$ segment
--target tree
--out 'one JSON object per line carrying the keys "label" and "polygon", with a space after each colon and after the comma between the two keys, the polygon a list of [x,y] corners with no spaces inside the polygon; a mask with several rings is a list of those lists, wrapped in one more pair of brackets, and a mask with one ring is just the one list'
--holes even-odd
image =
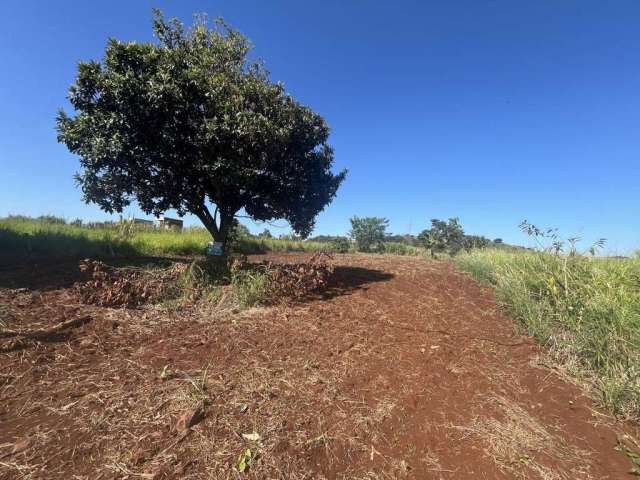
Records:
{"label": "tree", "polygon": [[465,235],[458,218],[450,218],[447,222],[437,219],[431,219],[432,227],[420,233],[418,237],[425,247],[429,249],[433,256],[435,253],[447,251],[452,256],[459,252],[463,248]]}
{"label": "tree", "polygon": [[270,229],[265,228],[258,236],[262,238],[266,238],[269,239],[273,238],[271,232],[268,230]]}
{"label": "tree", "polygon": [[474,249],[483,249],[489,246],[490,240],[484,236],[472,235],[464,235],[463,244],[463,248],[468,252]]}
{"label": "tree", "polygon": [[350,219],[351,225],[351,230],[348,235],[354,239],[360,251],[366,252],[370,252],[373,247],[379,248],[383,245],[385,238],[389,220],[385,218],[375,217],[364,217],[360,218],[355,216]]}
{"label": "tree", "polygon": [[501,238],[496,238],[492,241],[496,244],[501,244],[503,243],[503,239]]}
{"label": "tree", "polygon": [[351,245],[350,241],[344,237],[336,236],[331,243],[331,248],[334,252],[339,253],[348,253],[350,249]]}
{"label": "tree", "polygon": [[235,215],[242,209],[253,220],[266,221],[282,218],[288,221],[295,232],[306,237],[313,228],[316,215],[333,199],[347,173],[332,174],[333,150],[328,144],[329,128],[322,117],[287,94],[282,84],[272,82],[262,64],[247,60],[250,44],[246,37],[219,20],[212,29],[202,15],[188,31],[176,18],[166,22],[160,11],[155,10],[153,24],[158,43],[123,42],[109,39],[102,62],[81,62],[68,97],[76,113],[73,117],[60,110],[57,119],[58,140],[80,157],[81,171],[76,177],[85,201],[95,203],[108,212],[118,212],[135,200],[144,212],[156,215],[173,208],[181,215],[190,212],[199,218],[215,240],[225,244]]}

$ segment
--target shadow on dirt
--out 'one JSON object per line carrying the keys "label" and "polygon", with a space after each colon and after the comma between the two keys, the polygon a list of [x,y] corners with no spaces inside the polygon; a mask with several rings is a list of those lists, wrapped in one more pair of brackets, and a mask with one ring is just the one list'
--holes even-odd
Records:
{"label": "shadow on dirt", "polygon": [[[60,343],[68,341],[71,338],[73,329],[80,327],[88,323],[93,319],[89,316],[84,316],[62,322],[48,329],[44,329],[21,331],[0,331],[0,353],[6,353],[21,350],[38,343]],[[3,339],[8,339],[8,342],[3,342]]]}
{"label": "shadow on dirt", "polygon": [[[62,259],[32,258],[17,262],[4,258],[0,258],[0,288],[8,288],[12,289],[25,288],[29,290],[45,290],[71,287],[75,282],[87,279],[82,274],[79,268],[79,261],[86,257],[71,257]],[[160,268],[168,267],[177,262],[189,261],[191,259],[163,257],[137,257],[122,257],[94,258],[104,262],[109,265],[119,267]]]}
{"label": "shadow on dirt", "polygon": [[[0,258],[0,288],[20,289],[22,288],[33,291],[43,291],[55,289],[69,288],[77,282],[86,280],[86,276],[82,274],[79,268],[81,257],[60,259],[32,259],[10,263]],[[388,281],[395,276],[384,271],[352,266],[336,265],[325,291],[317,294],[311,294],[308,298],[300,299],[303,301],[334,298],[363,288],[372,283]],[[189,262],[194,258],[152,257],[136,257],[112,257],[99,259],[108,265],[116,267],[161,268],[169,267],[177,262]]]}
{"label": "shadow on dirt", "polygon": [[392,279],[395,275],[379,270],[375,270],[361,267],[349,266],[336,266],[333,274],[328,284],[328,289],[318,296],[323,299],[328,299],[347,294],[354,291],[365,288],[367,284],[388,281]]}

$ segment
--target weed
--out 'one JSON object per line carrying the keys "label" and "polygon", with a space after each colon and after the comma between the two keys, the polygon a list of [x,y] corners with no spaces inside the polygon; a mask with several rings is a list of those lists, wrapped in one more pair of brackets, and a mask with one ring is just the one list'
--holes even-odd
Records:
{"label": "weed", "polygon": [[237,265],[232,269],[231,278],[231,284],[240,304],[244,307],[258,305],[266,303],[268,296],[269,274],[264,267],[253,268],[249,269]]}

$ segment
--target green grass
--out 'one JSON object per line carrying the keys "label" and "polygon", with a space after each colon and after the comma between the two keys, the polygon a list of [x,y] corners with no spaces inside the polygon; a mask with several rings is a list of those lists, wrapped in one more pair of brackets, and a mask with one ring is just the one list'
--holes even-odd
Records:
{"label": "green grass", "polygon": [[426,255],[426,249],[418,247],[397,242],[384,242],[384,253],[391,254],[407,256],[422,256]]}
{"label": "green grass", "polygon": [[[181,231],[159,230],[141,227],[128,232],[124,225],[113,224],[92,226],[69,223],[63,219],[50,216],[41,217],[36,219],[22,216],[0,218],[0,258],[16,259],[46,257],[109,257],[114,255],[125,256],[193,256],[202,254],[211,236],[204,228],[188,228]],[[238,253],[249,254],[272,252],[303,252],[334,251],[336,247],[332,243],[303,240],[279,239],[250,236],[238,239],[233,245],[233,250]],[[384,246],[384,253],[415,256],[424,255],[424,249],[399,243],[387,242]]]}
{"label": "green grass", "polygon": [[479,280],[494,286],[498,300],[522,325],[528,332],[550,348],[571,374],[590,383],[602,403],[614,413],[636,419],[640,418],[640,258],[622,259],[576,256],[560,257],[545,253],[527,251],[513,252],[488,249],[459,255],[456,259],[461,268],[470,272]]}
{"label": "green grass", "polygon": [[[37,218],[19,217],[0,218],[0,257],[13,259],[47,257],[104,257],[116,255],[165,256],[188,256],[201,255],[212,236],[203,228],[191,228],[180,231],[157,230],[148,228],[138,228],[129,233],[117,225],[91,227],[84,225],[74,225],[52,217]],[[330,248],[327,244],[300,240],[262,239],[255,236],[238,239],[233,248],[240,253],[291,252],[326,250]]]}

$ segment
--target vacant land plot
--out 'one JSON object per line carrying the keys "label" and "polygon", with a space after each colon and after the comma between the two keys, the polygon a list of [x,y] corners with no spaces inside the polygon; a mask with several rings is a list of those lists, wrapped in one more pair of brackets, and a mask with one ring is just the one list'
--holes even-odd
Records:
{"label": "vacant land plot", "polygon": [[[85,479],[136,478],[317,478],[372,479],[376,478],[457,479],[617,479],[629,477],[637,432],[597,410],[577,386],[565,382],[530,338],[515,335],[513,322],[498,311],[491,291],[455,269],[452,263],[405,257],[340,255],[330,287],[321,297],[291,304],[241,310],[225,296],[178,309],[152,305],[132,310],[80,305],[71,287],[78,276],[76,263],[49,263],[7,268],[0,275],[0,478]],[[273,260],[292,261],[303,254],[272,256]]]}

